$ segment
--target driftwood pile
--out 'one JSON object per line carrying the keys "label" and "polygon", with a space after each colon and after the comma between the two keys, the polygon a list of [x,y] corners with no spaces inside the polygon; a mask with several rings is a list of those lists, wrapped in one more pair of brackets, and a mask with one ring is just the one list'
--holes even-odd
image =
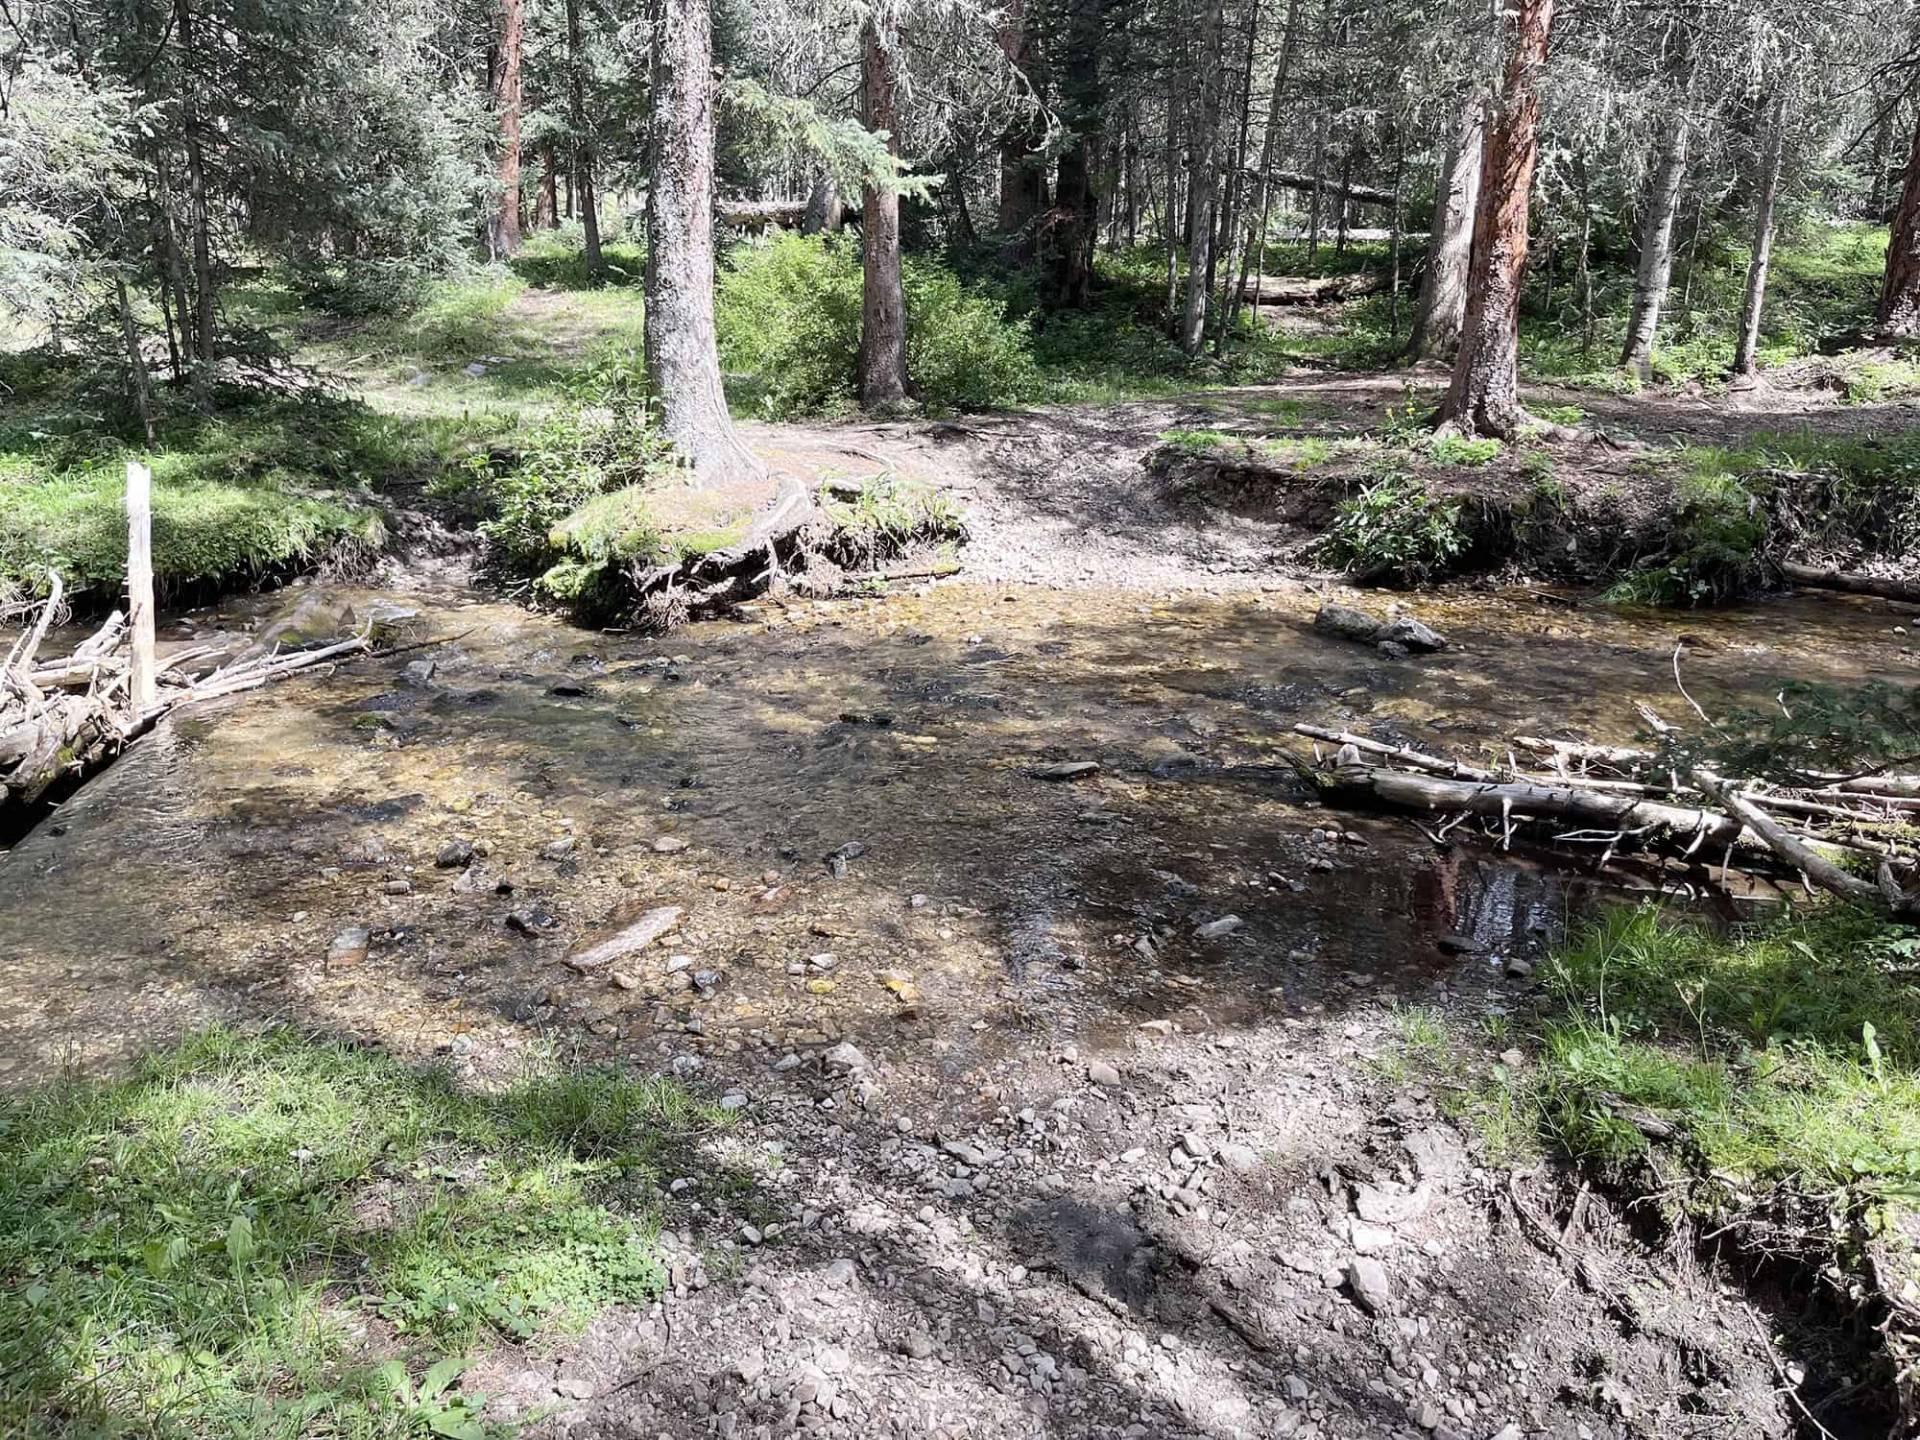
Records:
{"label": "driftwood pile", "polygon": [[1920,775],[1828,776],[1809,787],[1789,788],[1736,780],[1698,764],[1679,771],[1653,751],[1516,735],[1503,765],[1474,765],[1345,732],[1300,723],[1294,732],[1337,747],[1330,762],[1317,744],[1310,774],[1329,801],[1368,804],[1433,816],[1437,823],[1419,827],[1438,844],[1460,826],[1473,821],[1506,849],[1518,835],[1593,855],[1602,868],[1618,854],[1650,853],[1723,870],[1797,872],[1803,883],[1913,921],[1920,915]]}
{"label": "driftwood pile", "polygon": [[59,574],[50,572],[46,598],[29,611],[29,620],[0,663],[0,822],[30,810],[62,784],[81,778],[114,759],[128,743],[177,706],[252,689],[269,681],[370,647],[365,633],[317,649],[255,655],[227,661],[225,648],[204,644],[157,657],[150,552],[150,477],[143,467],[130,466],[128,492],[129,538],[129,611],[116,612],[66,656],[41,660],[39,653],[62,606],[65,591]]}

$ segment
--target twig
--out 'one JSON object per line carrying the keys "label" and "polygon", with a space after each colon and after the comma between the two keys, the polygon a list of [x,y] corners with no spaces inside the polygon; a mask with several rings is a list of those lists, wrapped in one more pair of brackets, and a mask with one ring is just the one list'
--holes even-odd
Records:
{"label": "twig", "polygon": [[1750,1304],[1742,1301],[1741,1308],[1745,1310],[1759,1340],[1784,1388],[1786,1394],[1810,1425],[1828,1440],[1838,1440],[1834,1433],[1821,1423],[1799,1395],[1797,1387],[1787,1372],[1757,1313]]}

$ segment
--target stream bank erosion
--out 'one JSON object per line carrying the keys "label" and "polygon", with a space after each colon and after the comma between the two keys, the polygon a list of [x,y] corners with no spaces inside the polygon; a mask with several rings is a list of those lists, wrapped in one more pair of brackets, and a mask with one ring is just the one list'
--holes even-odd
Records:
{"label": "stream bank erosion", "polygon": [[[0,1061],[7,1085],[115,1064],[213,1022],[285,1018],[493,1088],[553,1053],[678,1077],[738,1116],[735,1134],[659,1190],[674,1274],[663,1309],[611,1310],[582,1335],[489,1349],[463,1382],[504,1417],[560,1411],[535,1433],[712,1435],[806,1418],[815,1430],[966,1434],[1391,1435],[1432,1420],[1431,1432],[1625,1435],[1702,1414],[1743,1435],[1793,1434],[1769,1335],[1781,1335],[1816,1399],[1866,1373],[1793,1286],[1724,1295],[1725,1271],[1650,1247],[1608,1206],[1544,1170],[1508,1194],[1501,1136],[1457,1104],[1461,1075],[1426,1071],[1443,1015],[1503,1048],[1565,923],[1622,892],[1522,858],[1435,847],[1401,822],[1327,811],[1283,762],[1295,723],[1484,744],[1566,723],[1607,744],[1631,738],[1630,698],[1665,696],[1676,635],[1696,635],[1688,685],[1707,705],[1760,701],[1783,672],[1849,683],[1909,668],[1882,601],[1786,601],[1708,614],[1619,616],[1443,590],[1422,609],[1451,645],[1414,663],[1313,632],[1314,598],[1289,590],[1229,599],[955,583],[872,601],[768,603],[748,622],[693,624],[663,639],[583,632],[428,575],[401,589],[316,589],[313,604],[430,612],[442,644],[171,718],[0,862]],[[272,601],[251,598],[192,616],[202,633],[272,628]],[[1606,1285],[1582,1283],[1527,1218],[1535,1215],[1606,1267]]]}

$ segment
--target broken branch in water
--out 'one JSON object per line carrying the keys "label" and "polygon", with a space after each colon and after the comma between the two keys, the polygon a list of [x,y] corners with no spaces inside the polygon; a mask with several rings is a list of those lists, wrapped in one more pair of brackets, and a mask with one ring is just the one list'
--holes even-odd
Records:
{"label": "broken branch in water", "polygon": [[[1602,867],[1621,852],[1652,852],[1690,863],[1708,843],[1730,863],[1737,852],[1751,868],[1781,867],[1846,900],[1880,907],[1901,918],[1920,918],[1920,895],[1912,886],[1920,861],[1920,826],[1912,797],[1901,792],[1913,777],[1872,777],[1874,784],[1837,777],[1821,788],[1796,790],[1739,782],[1698,766],[1676,772],[1671,760],[1648,751],[1526,736],[1513,736],[1513,747],[1536,756],[1544,770],[1524,768],[1511,751],[1505,765],[1476,765],[1351,733],[1299,723],[1296,733],[1341,747],[1331,766],[1322,757],[1300,767],[1331,799],[1455,817],[1429,836],[1438,839],[1475,816],[1504,849],[1523,831],[1567,847],[1599,847]],[[1873,880],[1855,872],[1862,864],[1876,871]]]}
{"label": "broken branch in water", "polygon": [[153,667],[154,700],[146,707],[136,703],[132,633],[118,612],[68,657],[27,670],[62,592],[56,578],[39,616],[13,651],[15,661],[0,689],[0,810],[37,803],[53,786],[101,767],[166,714],[181,705],[237,693],[372,647],[366,632],[317,649],[256,656],[194,674],[186,667],[219,652],[213,647],[194,647],[160,659]]}

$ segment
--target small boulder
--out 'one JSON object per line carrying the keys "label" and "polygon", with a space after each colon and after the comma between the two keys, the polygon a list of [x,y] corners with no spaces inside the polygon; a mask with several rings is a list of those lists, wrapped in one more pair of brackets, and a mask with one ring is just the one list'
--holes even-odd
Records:
{"label": "small boulder", "polygon": [[1347,1268],[1347,1282],[1355,1300],[1369,1314],[1378,1316],[1386,1313],[1391,1307],[1393,1295],[1392,1281],[1384,1265],[1378,1259],[1362,1256],[1351,1261]]}
{"label": "small boulder", "polygon": [[444,869],[462,869],[470,864],[475,854],[475,847],[470,840],[456,837],[447,841],[437,852],[435,860],[436,867]]}
{"label": "small boulder", "polygon": [[1337,637],[1362,643],[1373,643],[1380,637],[1381,623],[1357,608],[1336,603],[1323,604],[1312,624],[1317,631]]}
{"label": "small boulder", "polygon": [[826,1052],[823,1058],[828,1069],[843,1074],[855,1074],[869,1069],[869,1062],[864,1053],[851,1043],[843,1041]]}
{"label": "small boulder", "polygon": [[1448,642],[1444,637],[1420,621],[1411,617],[1402,616],[1391,621],[1377,631],[1373,639],[1379,644],[1395,644],[1414,652],[1431,652],[1445,649]]}

